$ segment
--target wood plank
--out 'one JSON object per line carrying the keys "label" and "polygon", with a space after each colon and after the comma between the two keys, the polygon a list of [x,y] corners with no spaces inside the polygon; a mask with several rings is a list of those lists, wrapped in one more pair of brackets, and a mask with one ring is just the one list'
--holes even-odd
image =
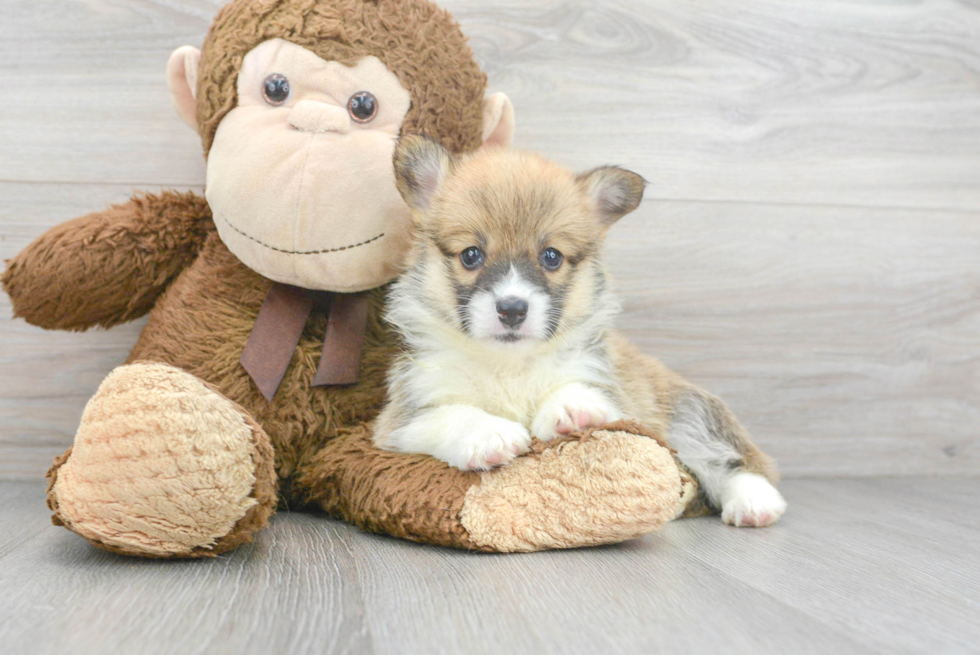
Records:
{"label": "wood plank", "polygon": [[[914,510],[941,507],[939,511],[934,513],[932,520],[950,522],[962,527],[980,530],[980,515],[972,509],[977,500],[973,483],[958,477],[928,478],[886,477],[876,479],[866,484],[859,480],[853,479],[841,488],[843,493],[851,493],[851,489],[857,489],[856,495],[873,503],[881,502],[884,498],[899,497],[904,505],[912,506]],[[919,530],[918,525],[907,522],[897,522],[894,524],[909,530]],[[927,536],[940,535],[945,531],[942,527],[934,531],[928,529]],[[931,529],[931,524],[922,526]],[[957,544],[946,544],[953,548]]]}
{"label": "wood plank", "polygon": [[627,0],[613,4],[513,0],[503,3],[451,3],[490,73],[491,85],[514,97],[520,143],[580,169],[612,161],[635,169],[651,181],[650,193],[658,198],[977,209],[980,172],[980,8],[974,2],[908,1],[881,3],[805,0],[742,3]]}
{"label": "wood plank", "polygon": [[0,28],[0,70],[16,93],[0,96],[0,180],[121,183],[136,187],[203,183],[204,169],[198,137],[179,120],[170,105],[164,69],[171,50],[188,43],[200,45],[207,27],[220,2],[183,1],[168,3],[133,0],[125,2],[39,3],[28,0],[10,0],[4,4],[4,19]]}
{"label": "wood plank", "polygon": [[[411,643],[418,652],[531,653],[616,653],[713,652],[723,641],[730,652],[777,651],[788,644],[817,653],[816,642],[831,643],[844,652],[862,652],[859,642],[841,638],[834,629],[801,613],[786,614],[783,607],[761,594],[746,594],[743,586],[722,581],[705,566],[676,550],[666,550],[657,536],[646,542],[622,547],[525,555],[462,556],[458,553],[402,544],[390,538],[358,549],[364,560],[359,568],[368,616],[384,616],[387,620],[373,629],[373,640],[382,652],[396,651],[400,643]],[[475,643],[475,635],[494,635],[491,642]],[[418,621],[420,610],[428,620]]]}
{"label": "wood plank", "polygon": [[[149,648],[158,653],[236,653],[305,652],[356,653],[372,651],[360,607],[350,553],[343,548],[336,524],[320,522],[311,530],[312,517],[284,518],[258,544],[245,547],[233,555],[208,561],[173,562],[124,558],[99,551],[66,530],[52,527],[3,559],[0,634],[0,648],[5,652],[49,653],[144,652]],[[351,529],[340,525],[341,534]]]}
{"label": "wood plank", "polygon": [[767,450],[777,457],[787,475],[846,475],[936,473],[976,474],[980,467],[980,353],[976,348],[980,325],[980,215],[971,213],[653,201],[612,229],[608,257],[626,303],[621,325],[643,349],[726,400]]}
{"label": "wood plank", "polygon": [[[980,553],[976,527],[980,523],[975,501],[963,510],[967,525],[944,516],[949,507],[942,497],[953,490],[975,499],[980,491],[979,479],[913,480],[900,478],[871,480],[794,480],[785,486],[791,509],[777,529],[750,543],[730,533],[700,542],[691,555],[733,579],[743,582],[881,652],[908,653],[937,652],[972,652],[980,641]],[[730,556],[738,548],[739,556]]]}
{"label": "wood plank", "polygon": [[[975,209],[980,203],[980,90],[980,11],[974,3],[937,0],[873,3],[761,0],[748,6],[722,2],[685,3],[631,0],[612,4],[551,0],[447,0],[442,4],[456,13],[491,79],[491,87],[513,96],[519,123],[518,143],[581,169],[612,161],[632,167],[653,182],[650,193],[658,198]],[[34,0],[8,0],[0,33],[0,69],[15,92],[0,96],[0,180],[128,183],[140,186],[201,184],[204,170],[196,137],[171,111],[162,72],[170,50],[185,43],[200,45],[218,0],[87,2],[42,11]]]}
{"label": "wood plank", "polygon": [[0,495],[3,499],[3,507],[0,511],[0,559],[13,552],[32,539],[52,526],[49,518],[50,514],[46,506],[45,485],[36,480],[16,483],[0,482]]}
{"label": "wood plank", "polygon": [[[791,508],[780,525],[766,530],[732,529],[713,517],[671,523],[660,532],[619,546],[519,555],[490,555],[440,549],[368,534],[315,514],[279,514],[254,545],[214,560],[189,562],[146,561],[105,554],[64,530],[50,526],[0,555],[0,651],[37,654],[126,652],[199,653],[335,652],[342,653],[550,653],[969,652],[980,637],[980,543],[975,538],[980,516],[975,503],[963,504],[963,516],[945,517],[947,496],[977,498],[980,478],[793,479],[784,486]],[[47,517],[24,504],[44,497],[39,483],[0,483],[0,496],[13,500],[0,506],[0,536]]]}
{"label": "wood plank", "polygon": [[[970,474],[980,470],[980,357],[975,346],[980,323],[980,215],[960,212],[649,201],[612,230],[607,255],[626,305],[619,324],[645,350],[726,400],[789,476],[948,473]],[[9,298],[1,296],[0,311],[0,478],[38,477],[71,441],[82,408],[107,372],[124,360],[143,323],[81,334],[45,332],[10,318]],[[126,198],[128,187],[0,183],[0,258],[13,256],[48,225]]]}
{"label": "wood plank", "polygon": [[[858,642],[839,636],[835,630],[723,576],[655,536],[623,547],[510,556],[492,556],[428,547],[358,532],[354,528],[313,515],[294,514],[278,516],[256,545],[210,562],[149,562],[118,557],[95,550],[67,531],[52,527],[5,558],[0,569],[0,617],[0,647],[12,653],[26,648],[39,655],[65,648],[70,652],[139,652],[151,643],[157,653],[380,652],[431,653],[479,653],[710,652],[723,642],[733,654],[791,646],[807,654],[831,644],[840,652],[870,652]],[[677,526],[683,530],[726,530],[714,520]]]}

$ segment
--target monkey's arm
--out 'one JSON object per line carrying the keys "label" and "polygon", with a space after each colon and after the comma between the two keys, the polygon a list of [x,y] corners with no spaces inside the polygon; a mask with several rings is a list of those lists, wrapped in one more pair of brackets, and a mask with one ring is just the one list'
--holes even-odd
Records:
{"label": "monkey's arm", "polygon": [[641,426],[625,421],[548,442],[535,441],[530,453],[490,472],[461,471],[427,455],[399,453],[378,449],[373,442],[370,425],[354,427],[330,439],[321,450],[300,466],[281,495],[295,507],[316,506],[363,529],[417,541],[472,550],[511,552],[587,546],[624,541],[657,529],[675,516],[681,499],[682,480],[670,450],[661,445],[661,437]]}
{"label": "monkey's arm", "polygon": [[82,330],[95,326],[108,327],[135,319],[149,311],[155,301],[182,269],[191,263],[204,239],[213,228],[210,210],[205,199],[195,194],[166,191],[159,194],[139,195],[125,203],[66,222],[47,231],[8,263],[0,281],[12,300],[15,315],[34,325],[49,329]]}

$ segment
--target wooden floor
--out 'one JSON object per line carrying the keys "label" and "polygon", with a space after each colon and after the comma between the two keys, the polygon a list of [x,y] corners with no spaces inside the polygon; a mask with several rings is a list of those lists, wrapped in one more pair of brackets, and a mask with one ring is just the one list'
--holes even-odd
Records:
{"label": "wooden floor", "polygon": [[781,524],[766,530],[729,528],[713,517],[673,522],[658,533],[616,547],[519,555],[482,555],[422,546],[364,533],[316,514],[279,515],[253,546],[211,561],[163,562],[129,559],[98,551],[71,533],[48,524],[40,483],[0,482],[0,654],[110,654],[430,653],[681,653],[685,655],[751,653],[977,653],[980,646],[980,478],[795,479],[784,485],[791,509]]}

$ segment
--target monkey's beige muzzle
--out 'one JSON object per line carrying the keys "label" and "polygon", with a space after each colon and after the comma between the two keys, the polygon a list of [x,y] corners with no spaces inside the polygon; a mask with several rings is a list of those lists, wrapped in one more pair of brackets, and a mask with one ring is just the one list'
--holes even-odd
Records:
{"label": "monkey's beige muzzle", "polygon": [[350,118],[346,108],[313,100],[301,100],[291,110],[288,117],[288,122],[290,126],[301,131],[316,133],[329,132],[336,132],[340,134],[347,134],[350,129]]}

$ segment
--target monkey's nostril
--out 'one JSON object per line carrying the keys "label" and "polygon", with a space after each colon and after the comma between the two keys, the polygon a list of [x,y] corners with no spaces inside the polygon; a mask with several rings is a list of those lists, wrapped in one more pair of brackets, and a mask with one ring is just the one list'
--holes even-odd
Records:
{"label": "monkey's nostril", "polygon": [[509,327],[514,328],[521,324],[525,319],[528,311],[528,302],[522,298],[512,297],[507,297],[497,301],[496,308],[498,315],[500,321]]}

